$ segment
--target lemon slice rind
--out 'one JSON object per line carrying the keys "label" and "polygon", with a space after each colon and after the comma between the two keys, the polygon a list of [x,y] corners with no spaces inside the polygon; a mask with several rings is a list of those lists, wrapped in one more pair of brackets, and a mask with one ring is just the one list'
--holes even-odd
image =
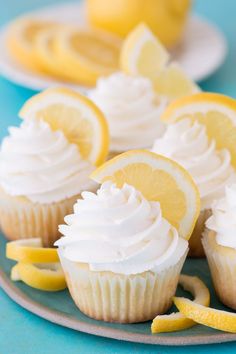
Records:
{"label": "lemon slice rind", "polygon": [[41,264],[33,264],[20,262],[12,268],[11,274],[11,278],[13,281],[17,281],[21,280],[22,281],[29,286],[39,290],[48,291],[59,291],[67,288],[64,274],[60,263],[48,263],[43,265]]}
{"label": "lemon slice rind", "polygon": [[219,330],[232,333],[236,333],[236,314],[234,313],[207,307],[196,303],[191,300],[187,299],[183,297],[174,297],[173,301],[176,306],[181,313],[185,316],[197,323]]}
{"label": "lemon slice rind", "polygon": [[57,249],[53,248],[43,248],[42,244],[42,240],[39,238],[34,238],[30,239],[18,240],[12,241],[7,243],[6,248],[6,257],[10,259],[14,260],[18,262],[33,263],[47,263],[58,262],[59,258],[57,253]]}
{"label": "lemon slice rind", "polygon": [[[155,317],[152,323],[151,327],[152,333],[158,333],[178,331],[190,328],[197,324],[193,320],[185,317],[182,313],[178,312],[176,313],[172,313],[168,315],[159,315]],[[185,275],[181,274],[179,279],[179,283],[184,289],[184,290],[188,291],[192,293],[194,297],[193,301],[197,303],[205,306],[209,306],[210,302],[210,294],[208,289],[202,281],[198,277]]]}

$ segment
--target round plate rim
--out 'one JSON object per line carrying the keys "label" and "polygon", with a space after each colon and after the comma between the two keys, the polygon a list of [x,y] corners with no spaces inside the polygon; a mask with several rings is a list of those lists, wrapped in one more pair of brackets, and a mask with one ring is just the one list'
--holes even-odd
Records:
{"label": "round plate rim", "polygon": [[141,343],[159,345],[179,346],[184,345],[199,345],[236,341],[236,334],[225,333],[225,332],[209,335],[193,335],[178,337],[163,337],[160,335],[150,335],[137,333],[133,333],[123,330],[105,327],[97,325],[89,324],[53,310],[46,307],[29,298],[26,294],[16,287],[8,278],[4,271],[0,269],[0,285],[7,295],[15,302],[22,307],[38,316],[51,322],[77,331],[113,339]]}
{"label": "round plate rim", "polygon": [[[17,65],[11,64],[7,55],[5,57],[0,55],[0,74],[8,80],[23,87],[38,91],[49,87],[61,85],[70,87],[80,91],[86,94],[90,89],[81,85],[76,85],[62,82],[62,81],[48,77],[44,77],[33,73],[27,73],[27,71],[18,69]],[[212,66],[193,79],[198,82],[207,78],[221,66],[225,58],[227,51],[227,43],[223,34],[215,24],[201,16],[194,14],[189,17],[189,22],[197,22],[209,27],[213,31],[218,38],[221,48],[221,53],[218,54],[218,58],[212,64]],[[69,2],[65,4],[50,5],[28,12],[27,15],[31,15],[36,17],[43,16],[46,18],[50,18],[54,11],[62,12],[72,8],[77,7],[79,12],[78,14],[81,18],[82,24],[84,17],[84,5],[82,1],[81,3],[75,2]],[[4,49],[5,47],[5,33],[9,24],[7,24],[0,29],[0,47]],[[7,52],[3,50],[2,53]]]}

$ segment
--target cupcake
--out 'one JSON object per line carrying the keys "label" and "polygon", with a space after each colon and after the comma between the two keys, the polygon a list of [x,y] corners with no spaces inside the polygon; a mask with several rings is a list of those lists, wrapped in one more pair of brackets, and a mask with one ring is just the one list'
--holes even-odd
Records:
{"label": "cupcake", "polygon": [[161,208],[159,202],[149,201],[137,190],[132,185],[124,184],[120,189],[110,181],[105,181],[96,193],[88,192],[82,192],[82,198],[77,201],[74,207],[74,213],[65,217],[65,224],[58,227],[64,237],[57,241],[58,251],[70,293],[75,303],[83,313],[95,319],[113,322],[127,323],[142,322],[152,319],[158,314],[166,313],[172,302],[172,298],[175,293],[179,277],[188,249],[188,242],[179,236],[178,232],[162,215]]}
{"label": "cupcake", "polygon": [[209,141],[207,136],[205,127],[197,122],[192,123],[190,119],[186,118],[168,126],[163,136],[155,140],[152,151],[170,158],[174,160],[184,167],[192,176],[200,191],[201,203],[201,212],[189,242],[190,248],[189,255],[193,257],[204,257],[204,251],[201,242],[201,237],[205,227],[205,221],[211,214],[211,206],[214,200],[220,199],[224,194],[224,190],[226,185],[236,182],[236,174],[234,169],[231,164],[231,156],[228,150],[224,149],[220,150],[216,150],[214,140]]}
{"label": "cupcake", "polygon": [[160,120],[160,116],[167,104],[167,99],[154,93],[151,81],[147,78],[136,76],[130,76],[123,73],[117,72],[108,77],[99,79],[96,88],[92,90],[89,95],[104,114],[108,122],[110,134],[110,157],[131,149],[148,148],[152,146],[154,139],[162,135],[165,129],[165,125]]}
{"label": "cupcake", "polygon": [[236,291],[236,239],[235,235],[236,227],[236,184],[234,184],[225,188],[225,197],[213,203],[212,210],[212,215],[206,222],[207,229],[204,233],[202,241],[203,245],[210,269],[215,289],[220,300],[227,306],[236,310],[236,299],[235,295]]}
{"label": "cupcake", "polygon": [[70,143],[65,137],[62,131],[53,131],[45,121],[31,118],[26,120],[18,127],[13,127],[9,128],[9,136],[4,138],[0,150],[0,221],[2,229],[7,238],[11,240],[32,237],[41,237],[45,246],[51,246],[59,236],[58,230],[58,226],[63,220],[64,216],[71,212],[74,203],[80,196],[81,191],[85,189],[90,189],[94,190],[95,184],[87,178],[94,168],[91,163],[82,159],[77,145]]}

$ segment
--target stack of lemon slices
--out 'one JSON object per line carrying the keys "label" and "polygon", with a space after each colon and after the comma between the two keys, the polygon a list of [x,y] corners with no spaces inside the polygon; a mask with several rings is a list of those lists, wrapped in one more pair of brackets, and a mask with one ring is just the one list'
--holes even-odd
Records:
{"label": "stack of lemon slices", "polygon": [[16,61],[20,63],[26,68],[32,71],[58,78],[62,80],[90,86],[95,84],[98,77],[108,75],[119,69],[119,56],[121,41],[119,38],[111,34],[96,30],[75,28],[65,24],[46,21],[30,18],[19,18],[8,28],[6,41],[9,52]]}

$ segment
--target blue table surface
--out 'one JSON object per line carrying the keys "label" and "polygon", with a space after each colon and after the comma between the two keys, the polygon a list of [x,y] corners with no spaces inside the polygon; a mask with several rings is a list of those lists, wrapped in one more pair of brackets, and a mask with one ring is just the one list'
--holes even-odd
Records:
{"label": "blue table surface", "polygon": [[[110,353],[114,354],[119,353],[156,353],[163,354],[208,353],[209,351],[217,353],[234,353],[236,350],[236,343],[227,343],[214,345],[183,347],[177,347],[157,346],[118,341],[90,335],[78,332],[55,325],[32,314],[16,304],[0,289],[0,354],[46,354],[50,353],[63,354],[93,353],[102,354]],[[236,27],[235,22],[236,4],[236,0],[196,0],[194,4],[194,12],[207,18],[219,26],[227,38],[229,46],[229,54],[224,64],[213,76],[201,83],[203,90],[215,92],[220,92],[236,98],[236,71],[235,67],[236,63]],[[7,132],[7,126],[20,123],[17,117],[17,112],[26,99],[30,97],[35,92],[15,85],[0,77],[0,140]],[[8,0],[7,2],[0,0],[0,26],[17,15],[29,10],[34,9],[43,5],[62,2],[62,0]]]}

